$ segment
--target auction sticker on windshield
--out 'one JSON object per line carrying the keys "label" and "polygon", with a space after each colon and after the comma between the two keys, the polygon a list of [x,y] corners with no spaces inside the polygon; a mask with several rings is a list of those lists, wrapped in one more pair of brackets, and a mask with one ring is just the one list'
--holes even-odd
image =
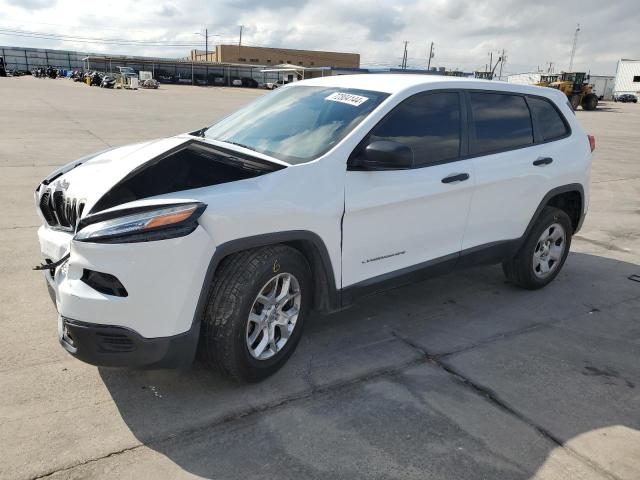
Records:
{"label": "auction sticker on windshield", "polygon": [[363,96],[357,95],[341,92],[335,92],[325,98],[326,100],[338,102],[348,104],[354,106],[359,106],[368,100],[368,98]]}

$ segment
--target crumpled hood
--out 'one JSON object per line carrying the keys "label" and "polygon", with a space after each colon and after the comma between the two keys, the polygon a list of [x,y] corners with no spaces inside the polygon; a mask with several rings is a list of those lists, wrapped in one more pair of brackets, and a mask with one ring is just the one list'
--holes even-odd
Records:
{"label": "crumpled hood", "polygon": [[141,200],[184,191],[194,191],[201,188],[248,179],[274,172],[287,167],[283,162],[267,160],[258,155],[251,155],[189,135],[179,136],[121,147],[76,160],[58,169],[45,179],[36,191],[35,198],[39,214],[49,227],[74,232],[80,220],[88,215]]}
{"label": "crumpled hood", "polygon": [[[76,166],[82,160],[71,162],[52,174],[49,178],[56,177],[46,187],[41,187],[39,193],[40,197],[47,190],[53,191],[63,189],[66,197],[84,203],[83,216],[89,212],[100,198],[116,184],[135,169],[162,154],[188,141],[188,136],[176,136],[168,138],[120,147],[103,152]],[[55,176],[63,171],[62,175]]]}

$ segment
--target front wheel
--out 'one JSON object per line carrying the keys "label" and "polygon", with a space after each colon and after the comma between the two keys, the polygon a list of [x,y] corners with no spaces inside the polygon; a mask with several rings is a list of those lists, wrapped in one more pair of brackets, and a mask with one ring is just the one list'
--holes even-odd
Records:
{"label": "front wheel", "polygon": [[577,109],[580,105],[581,100],[580,95],[576,94],[573,94],[569,99],[569,101],[573,109],[573,110],[577,110]]}
{"label": "front wheel", "polygon": [[503,271],[510,282],[520,287],[533,290],[544,287],[556,277],[564,264],[568,254],[571,242],[572,228],[571,220],[565,212],[553,207],[545,207],[525,240],[523,245],[515,257],[503,263]]}
{"label": "front wheel", "polygon": [[584,110],[592,111],[596,109],[597,108],[598,100],[597,96],[594,94],[589,94],[584,97],[584,98],[582,102],[582,106]]}
{"label": "front wheel", "polygon": [[305,258],[299,251],[284,245],[275,245],[238,253],[225,259],[217,271],[203,322],[201,337],[201,356],[208,365],[217,369],[227,376],[238,381],[249,382],[259,381],[276,372],[290,357],[301,337],[304,321],[310,307],[312,284],[310,268]]}

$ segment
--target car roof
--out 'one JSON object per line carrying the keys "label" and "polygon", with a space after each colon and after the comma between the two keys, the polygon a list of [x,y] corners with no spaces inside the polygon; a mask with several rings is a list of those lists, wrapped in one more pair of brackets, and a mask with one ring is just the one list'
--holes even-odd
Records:
{"label": "car roof", "polygon": [[384,92],[394,94],[407,90],[423,89],[424,90],[450,88],[479,89],[539,95],[553,98],[557,101],[562,100],[558,95],[559,91],[551,88],[508,83],[501,81],[494,81],[464,77],[424,74],[375,73],[377,74],[365,74],[343,75],[321,77],[295,82],[291,84],[360,89]]}

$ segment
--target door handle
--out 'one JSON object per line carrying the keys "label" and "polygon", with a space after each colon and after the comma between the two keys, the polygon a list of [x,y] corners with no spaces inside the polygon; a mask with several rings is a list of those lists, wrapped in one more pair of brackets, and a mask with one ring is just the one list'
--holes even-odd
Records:
{"label": "door handle", "polygon": [[470,177],[468,173],[462,173],[460,174],[456,174],[448,176],[442,179],[441,182],[446,184],[451,183],[464,181],[469,179]]}
{"label": "door handle", "polygon": [[547,165],[553,162],[553,159],[550,157],[542,157],[537,159],[533,162],[534,167],[535,166],[542,166]]}

